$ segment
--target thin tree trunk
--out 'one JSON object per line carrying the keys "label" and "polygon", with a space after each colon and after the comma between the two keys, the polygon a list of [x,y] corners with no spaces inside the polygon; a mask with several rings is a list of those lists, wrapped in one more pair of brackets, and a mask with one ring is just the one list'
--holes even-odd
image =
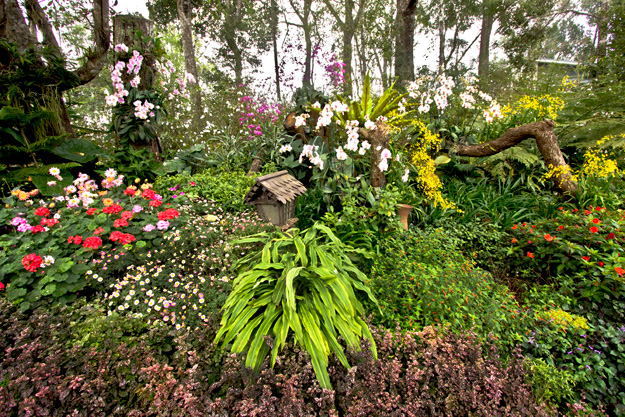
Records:
{"label": "thin tree trunk", "polygon": [[[185,68],[186,72],[191,74],[195,79],[199,83],[199,74],[197,68],[191,21],[191,5],[189,0],[177,0],[177,9],[178,15],[181,25],[182,36],[181,37],[185,62]],[[199,134],[203,129],[202,115],[203,111],[201,93],[197,84],[189,87],[193,109],[192,128],[194,132]]]}
{"label": "thin tree trunk", "polygon": [[478,61],[478,76],[483,79],[488,76],[490,63],[490,41],[494,19],[494,14],[491,8],[486,5],[486,0],[485,3],[482,18],[482,25],[480,35],[480,47]]}
{"label": "thin tree trunk", "polygon": [[397,22],[399,26],[399,32],[396,39],[395,60],[395,76],[398,77],[398,82],[400,85],[414,80],[414,42],[415,20],[417,0],[397,0]]}
{"label": "thin tree trunk", "polygon": [[441,73],[445,71],[446,62],[445,53],[446,33],[446,29],[443,21],[441,20],[438,27],[439,37],[439,56],[438,60],[439,72]]}
{"label": "thin tree trunk", "polygon": [[272,0],[271,4],[272,14],[272,20],[271,18],[272,31],[273,53],[274,59],[274,65],[276,81],[276,86],[277,98],[279,102],[281,100],[280,83],[280,74],[278,54],[277,44],[278,30],[278,7],[276,1]]}

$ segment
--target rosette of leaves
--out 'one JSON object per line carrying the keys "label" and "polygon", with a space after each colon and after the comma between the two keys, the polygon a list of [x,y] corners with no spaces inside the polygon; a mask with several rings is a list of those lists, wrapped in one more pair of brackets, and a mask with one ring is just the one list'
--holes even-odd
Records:
{"label": "rosette of leaves", "polygon": [[[347,254],[366,252],[345,245],[324,225],[316,224],[307,230],[292,229],[286,234],[279,232],[259,234],[233,242],[233,245],[248,244],[263,244],[262,251],[249,254],[232,265],[239,273],[233,284],[233,289],[224,306],[221,328],[216,337],[216,342],[223,338],[223,346],[232,342],[231,351],[236,352],[247,351],[246,365],[258,371],[271,350],[271,366],[275,364],[277,354],[285,344],[291,333],[295,335],[295,341],[309,353],[316,376],[323,388],[332,389],[327,370],[329,354],[334,353],[345,367],[350,367],[339,339],[339,335],[350,348],[358,350],[361,336],[371,340],[372,354],[377,357],[375,344],[367,325],[360,317],[364,310],[357,296],[357,291],[364,293],[370,301],[377,305],[377,301],[365,283],[366,277],[351,261]],[[267,336],[274,340],[271,346],[266,341]]]}

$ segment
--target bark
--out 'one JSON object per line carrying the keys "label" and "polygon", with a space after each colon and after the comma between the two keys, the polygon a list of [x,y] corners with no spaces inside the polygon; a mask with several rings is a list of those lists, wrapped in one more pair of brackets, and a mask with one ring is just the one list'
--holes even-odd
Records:
{"label": "bark", "polygon": [[[79,85],[83,85],[94,79],[102,69],[105,63],[110,44],[109,4],[109,0],[93,0],[94,37],[95,47],[86,56],[86,60],[84,64],[73,72],[73,74]],[[62,91],[76,87],[78,85],[61,85]]]}
{"label": "bark", "polygon": [[396,39],[395,60],[395,75],[398,79],[398,84],[401,85],[414,80],[414,43],[415,21],[417,0],[397,0],[397,20],[399,27],[399,32]]}
{"label": "bark", "polygon": [[2,37],[16,44],[19,51],[22,52],[35,45],[36,39],[32,37],[28,26],[24,18],[22,11],[19,6],[17,0],[2,0],[2,20],[0,20],[0,33]]}
{"label": "bark", "polygon": [[442,18],[438,25],[439,41],[439,55],[438,62],[439,72],[444,72],[446,68],[445,69],[446,63],[445,53],[446,33],[446,28]]}
{"label": "bark", "polygon": [[558,143],[558,139],[553,130],[555,123],[550,120],[544,120],[509,129],[500,137],[492,141],[476,145],[459,145],[457,155],[471,157],[484,157],[493,155],[514,146],[527,139],[534,138],[547,166],[555,169],[556,174],[554,180],[556,186],[560,192],[568,194],[573,194],[577,192],[577,186],[567,165]]}
{"label": "bark", "polygon": [[609,27],[608,29],[609,13],[609,0],[600,0],[601,5],[596,17],[596,35],[597,41],[595,53],[596,53],[597,60],[602,60],[601,59],[606,57],[607,53],[608,37]]}
{"label": "bark", "polygon": [[38,0],[26,0],[25,4],[28,20],[41,31],[43,38],[43,43],[47,44],[58,57],[61,57],[61,50],[54,34],[53,29],[43,10],[39,4]]}
{"label": "bark", "polygon": [[376,188],[384,187],[387,183],[385,175],[379,168],[379,163],[382,161],[381,156],[382,150],[389,148],[390,138],[390,128],[385,122],[377,121],[375,130],[369,130],[361,128],[359,130],[359,135],[368,140],[371,144],[371,149],[372,153],[371,160],[371,185]]}
{"label": "bark", "polygon": [[490,63],[490,42],[493,24],[494,22],[494,13],[488,6],[484,6],[482,18],[482,25],[480,35],[480,47],[478,59],[478,74],[480,78],[484,78],[488,76]]}
{"label": "bark", "polygon": [[[181,25],[182,36],[181,37],[185,62],[185,71],[193,75],[197,83],[199,82],[199,76],[196,63],[195,49],[193,39],[191,16],[191,5],[189,0],[177,0],[177,9],[178,15]],[[203,130],[204,126],[202,120],[203,110],[201,92],[196,84],[189,87],[193,109],[192,130],[198,134]]]}
{"label": "bark", "polygon": [[[153,32],[153,22],[137,15],[116,15],[114,21],[114,40],[115,44],[123,43],[127,45],[132,45],[136,38],[135,34],[137,30],[141,31],[143,35],[151,37]],[[154,90],[156,70],[155,66],[156,60],[153,54],[150,54],[151,44],[142,44],[143,56],[143,61],[138,75],[141,79],[138,90]],[[148,142],[136,142],[132,143],[133,148],[138,149],[149,149],[158,161],[162,160],[161,154],[163,151],[158,134]],[[133,74],[129,75],[122,71],[122,79],[127,82]]]}
{"label": "bark", "polygon": [[297,2],[293,0],[289,0],[289,2],[293,11],[297,16],[301,23],[302,24],[287,23],[301,28],[304,35],[305,50],[304,67],[304,72],[302,82],[304,87],[312,86],[312,62],[313,64],[312,55],[312,31],[311,18],[312,4],[313,0],[303,0],[302,7],[300,10],[296,5]]}
{"label": "bark", "polygon": [[281,101],[280,82],[280,72],[278,54],[277,44],[278,30],[278,8],[276,0],[272,0],[271,4],[272,6],[272,17],[271,21],[272,27],[272,37],[273,49],[274,65],[276,81],[276,87],[277,97],[278,101]]}

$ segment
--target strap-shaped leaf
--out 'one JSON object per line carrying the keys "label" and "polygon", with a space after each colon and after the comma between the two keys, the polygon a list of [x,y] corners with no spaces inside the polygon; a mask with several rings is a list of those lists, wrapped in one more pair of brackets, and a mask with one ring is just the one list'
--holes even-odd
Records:
{"label": "strap-shaped leaf", "polygon": [[250,319],[258,310],[258,308],[247,307],[240,315],[229,321],[228,326],[222,326],[215,339],[215,342],[218,342],[223,334],[227,331],[227,333],[224,339],[223,345],[227,345],[248,323]]}
{"label": "strap-shaped leaf", "polygon": [[336,337],[336,334],[331,332],[330,329],[334,330],[334,326],[331,325],[324,321],[322,327],[322,331],[326,339],[331,351],[336,355],[339,360],[347,369],[350,365],[345,354]]}
{"label": "strap-shaped leaf", "polygon": [[360,336],[360,334],[355,334],[348,322],[339,315],[337,315],[335,321],[335,326],[338,330],[341,335],[345,340],[349,346],[354,348],[358,346],[358,340],[357,336]]}
{"label": "strap-shaped leaf", "polygon": [[297,267],[289,270],[286,276],[286,284],[285,288],[286,302],[286,308],[294,313],[296,311],[295,300],[295,289],[293,284],[295,279],[299,274],[303,267]]}
{"label": "strap-shaped leaf", "polygon": [[275,336],[274,347],[272,348],[271,359],[271,366],[274,366],[277,354],[281,348],[285,345],[286,339],[288,335],[289,329],[289,325],[288,320],[283,313],[276,322],[274,326],[273,332]]}
{"label": "strap-shaped leaf", "polygon": [[292,312],[288,309],[283,309],[284,315],[286,316],[289,326],[294,332],[299,343],[303,343],[303,333],[299,316],[298,316],[297,312]]}
{"label": "strap-shaped leaf", "polygon": [[327,357],[318,346],[316,346],[309,336],[305,333],[303,343],[305,347],[311,358],[312,365],[318,380],[322,388],[328,389],[332,389],[332,387],[327,370],[327,363],[328,365]]}
{"label": "strap-shaped leaf", "polygon": [[308,258],[306,252],[306,247],[303,242],[299,237],[295,237],[294,239],[294,243],[296,247],[298,255],[298,257],[301,261],[301,265],[304,267],[308,266]]}
{"label": "strap-shaped leaf", "polygon": [[360,317],[356,316],[355,318],[356,322],[361,326],[363,336],[367,338],[369,340],[371,344],[371,348],[374,359],[378,360],[377,359],[377,349],[374,338],[367,325]]}
{"label": "strap-shaped leaf", "polygon": [[271,327],[279,316],[281,316],[282,312],[281,310],[276,310],[270,313],[267,311],[264,316],[263,320],[256,332],[246,358],[246,366],[253,368],[258,371],[263,362],[264,358],[259,355],[262,347],[265,343],[264,336],[267,335]]}
{"label": "strap-shaped leaf", "polygon": [[232,346],[232,352],[242,352],[250,342],[252,334],[262,321],[263,317],[261,314],[252,320],[248,322],[244,328],[238,335],[235,341]]}
{"label": "strap-shaped leaf", "polygon": [[363,84],[363,91],[361,99],[361,107],[364,117],[370,114],[372,110],[372,101],[370,89],[370,79],[368,71]]}

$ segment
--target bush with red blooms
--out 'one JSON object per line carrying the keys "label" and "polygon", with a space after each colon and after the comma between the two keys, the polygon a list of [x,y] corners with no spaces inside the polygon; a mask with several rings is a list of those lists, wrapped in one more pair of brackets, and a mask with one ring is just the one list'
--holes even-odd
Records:
{"label": "bush with red blooms", "polygon": [[599,305],[603,314],[619,323],[625,318],[625,213],[618,211],[610,211],[602,207],[591,207],[584,209],[575,209],[569,210],[559,207],[553,219],[542,219],[531,224],[525,223],[512,225],[511,233],[513,238],[510,246],[507,250],[506,264],[522,278],[540,282],[558,283],[571,281],[577,298]]}
{"label": "bush with red blooms", "polygon": [[[28,309],[45,300],[50,299],[66,302],[74,300],[89,283],[86,272],[98,268],[91,264],[97,250],[108,251],[119,245],[124,245],[124,256],[135,259],[138,254],[162,245],[164,236],[187,222],[176,209],[182,202],[169,197],[163,197],[152,190],[150,184],[126,187],[121,184],[107,182],[107,190],[98,192],[98,185],[82,173],[61,195],[45,200],[34,201],[29,199],[36,194],[14,190],[9,197],[3,199],[6,208],[0,211],[0,226],[8,225],[11,231],[0,240],[0,275],[5,279],[7,299],[21,304],[23,309]],[[51,261],[36,263],[34,255]],[[163,216],[169,220],[165,223],[158,224]],[[157,208],[164,204],[168,208],[164,210]],[[116,229],[123,228],[123,233]]]}

